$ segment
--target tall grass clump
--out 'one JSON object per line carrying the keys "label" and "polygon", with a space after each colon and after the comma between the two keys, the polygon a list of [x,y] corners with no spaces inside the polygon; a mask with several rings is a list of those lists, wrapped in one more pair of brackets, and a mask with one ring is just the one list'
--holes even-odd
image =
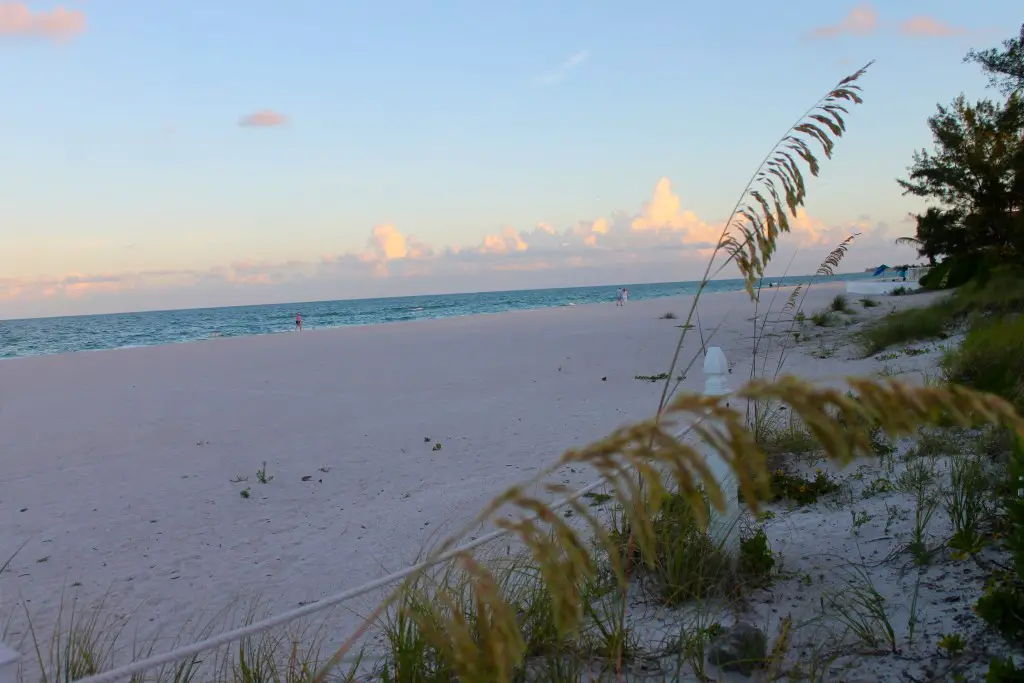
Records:
{"label": "tall grass clump", "polygon": [[[755,285],[806,195],[801,163],[815,176],[819,166],[812,144],[830,158],[836,138],[845,132],[845,103],[860,103],[857,83],[864,69],[845,79],[780,139],[744,190],[710,260],[670,363],[656,416],[621,428],[598,442],[569,451],[530,480],[497,496],[481,513],[432,552],[433,558],[452,551],[462,537],[488,522],[508,531],[527,552],[550,598],[550,627],[570,639],[587,629],[588,611],[585,587],[601,572],[597,557],[605,557],[614,583],[613,609],[620,631],[607,655],[618,672],[629,654],[628,639],[621,634],[628,587],[640,571],[654,577],[661,596],[672,603],[700,594],[710,587],[692,583],[693,561],[717,561],[714,545],[708,546],[703,535],[711,510],[723,511],[726,495],[706,464],[709,458],[721,458],[731,469],[744,504],[755,513],[772,492],[766,453],[750,428],[743,406],[759,403],[782,406],[810,436],[827,459],[842,462],[877,453],[879,432],[895,437],[915,435],[922,426],[996,424],[1024,437],[1024,422],[1004,400],[962,387],[911,387],[896,382],[849,378],[847,388],[819,387],[789,376],[752,380],[728,396],[676,393],[681,350],[705,284],[730,262],[738,267],[751,297],[756,300]],[[446,668],[464,683],[525,680],[531,639],[521,620],[522,607],[506,593],[496,570],[467,552],[455,552],[454,565],[467,579],[457,591],[442,581],[406,615],[417,630],[444,659]],[[568,495],[569,489],[552,478],[565,466],[593,468],[622,511],[622,524],[614,534],[589,506],[569,497],[569,519],[532,491],[537,486],[554,495]],[[377,618],[401,603],[421,578],[412,577],[390,594],[335,654],[339,658]],[[472,604],[472,619],[454,605]],[[683,538],[690,543],[665,544]]]}
{"label": "tall grass clump", "polygon": [[850,309],[848,299],[844,294],[837,294],[830,303],[830,307],[831,311],[839,313],[847,313],[851,312]]}
{"label": "tall grass clump", "polygon": [[954,322],[956,310],[953,300],[948,298],[926,307],[912,308],[891,313],[869,326],[861,332],[861,339],[866,355],[872,355],[892,346],[922,340],[945,338]]}
{"label": "tall grass clump", "polygon": [[[843,387],[815,385],[787,375],[752,379],[726,397],[678,392],[682,348],[704,287],[729,264],[736,264],[752,299],[757,300],[755,286],[806,197],[805,173],[819,174],[819,153],[829,158],[846,128],[847,107],[861,102],[859,81],[867,67],[844,79],[786,131],[764,159],[740,195],[706,269],[675,348],[655,416],[619,428],[601,440],[568,451],[528,480],[499,493],[482,511],[432,550],[426,560],[450,559],[438,570],[420,569],[389,593],[325,662],[314,656],[319,666],[311,680],[325,682],[368,630],[383,621],[388,651],[379,673],[383,681],[458,681],[462,683],[508,683],[579,675],[579,656],[598,656],[620,675],[635,646],[624,619],[629,589],[640,581],[671,605],[707,595],[727,595],[743,584],[741,571],[762,579],[771,572],[771,555],[764,532],[743,538],[739,558],[727,557],[707,532],[712,512],[724,512],[727,494],[707,463],[716,457],[728,465],[745,506],[755,514],[773,494],[766,449],[748,419],[746,405],[778,406],[824,458],[839,463],[877,454],[880,432],[894,438],[916,435],[922,427],[994,425],[1024,440],[1024,421],[1004,399],[959,385],[916,387],[875,379],[849,378]],[[610,531],[606,517],[575,497],[558,475],[567,467],[593,470],[622,513],[620,523]],[[487,524],[505,531],[523,555],[512,564],[484,559],[458,545]],[[849,622],[850,629],[861,629],[865,640],[896,647],[883,613],[873,622]],[[232,666],[240,671],[243,652],[251,680],[267,676],[270,664],[258,665],[260,649],[242,646]],[[836,610],[873,609],[881,605],[867,583],[865,606],[834,600]],[[550,496],[565,497],[565,511],[549,503]]]}
{"label": "tall grass clump", "polygon": [[1020,411],[1024,411],[1024,315],[993,320],[979,319],[968,333],[961,346],[945,355],[942,361],[944,375],[948,381],[998,395],[1014,403]]}
{"label": "tall grass clump", "polygon": [[870,355],[890,347],[917,341],[944,338],[954,329],[968,320],[996,318],[1024,312],[1024,270],[1001,268],[969,282],[953,292],[928,306],[908,309],[891,313],[868,327],[860,335],[865,352]]}

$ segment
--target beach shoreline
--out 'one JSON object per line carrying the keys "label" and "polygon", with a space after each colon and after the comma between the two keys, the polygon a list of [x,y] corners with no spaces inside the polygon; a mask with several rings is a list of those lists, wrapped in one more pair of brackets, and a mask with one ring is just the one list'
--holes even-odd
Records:
{"label": "beach shoreline", "polygon": [[[605,287],[587,287],[386,298],[149,311],[25,319],[0,320],[0,360],[49,355],[196,342],[214,339],[277,334],[294,331],[295,313],[302,313],[305,330],[359,326],[538,310],[569,308],[614,302],[615,292],[612,285]],[[689,296],[697,291],[697,282],[630,284],[630,300],[636,302]],[[863,278],[863,274],[842,274],[823,279],[810,276],[783,277],[786,286],[806,285],[813,281],[829,284]],[[704,294],[741,291],[743,281],[734,279],[713,280]]]}
{"label": "beach shoreline", "polygon": [[[5,610],[20,601],[44,631],[60,612],[61,586],[93,602],[103,598],[142,625],[167,628],[245,595],[272,595],[275,612],[363,583],[410,564],[430,542],[473,516],[492,496],[554,462],[564,450],[597,440],[621,425],[653,415],[662,384],[635,378],[666,371],[692,297],[582,306],[316,330],[303,333],[227,338],[194,343],[31,357],[0,365],[0,430],[9,435],[0,483],[5,493],[4,539],[20,552],[0,581]],[[755,309],[744,291],[706,294],[699,307],[704,331],[721,326],[709,344],[724,348],[737,387],[749,373]],[[812,349],[794,349],[786,372],[817,380],[864,373],[871,359],[815,358]],[[810,287],[802,308],[810,314],[844,290],[841,283]],[[791,289],[763,290],[759,315],[776,319]],[[692,329],[680,357],[682,366],[701,353],[700,335]],[[597,478],[590,471],[566,471],[561,482],[577,489]],[[681,385],[683,391],[702,391],[700,362]],[[352,614],[337,625],[343,631],[358,622]],[[17,618],[12,642],[25,633]],[[769,312],[769,293],[778,293]]]}

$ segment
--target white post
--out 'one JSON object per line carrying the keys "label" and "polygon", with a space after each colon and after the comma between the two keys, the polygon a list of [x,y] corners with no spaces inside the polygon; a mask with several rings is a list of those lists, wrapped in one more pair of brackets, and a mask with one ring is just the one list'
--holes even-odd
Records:
{"label": "white post", "polygon": [[[721,490],[725,501],[725,510],[721,513],[712,510],[710,529],[713,536],[731,553],[739,550],[739,536],[737,526],[739,515],[736,477],[728,465],[718,454],[709,454],[707,458],[708,466]],[[729,369],[727,360],[721,347],[709,347],[704,362],[705,385],[704,394],[710,396],[720,396],[730,394],[732,390],[728,377]]]}
{"label": "white post", "polygon": [[0,641],[0,683],[18,683],[18,653]]}

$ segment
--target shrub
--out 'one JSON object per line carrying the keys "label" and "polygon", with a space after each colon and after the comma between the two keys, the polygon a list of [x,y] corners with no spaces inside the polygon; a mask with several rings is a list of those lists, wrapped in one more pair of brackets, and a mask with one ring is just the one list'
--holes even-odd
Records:
{"label": "shrub", "polygon": [[1012,657],[1007,657],[1004,659],[994,659],[990,661],[989,669],[985,679],[985,683],[1019,683],[1024,680],[1024,670],[1016,668]]}
{"label": "shrub", "polygon": [[1024,591],[1019,580],[1007,573],[992,577],[987,584],[984,594],[978,601],[976,608],[977,614],[987,623],[1010,640],[1018,640],[1024,636]]}
{"label": "shrub", "polygon": [[1024,406],[1024,326],[1024,316],[1011,319],[1002,318],[994,322],[976,324],[970,331],[960,348],[947,354],[942,360],[942,368],[948,381],[998,395],[1015,404],[1020,411]]}
{"label": "shrub", "polygon": [[831,311],[839,313],[845,313],[850,311],[847,297],[842,294],[837,294],[830,303],[830,307]]}
{"label": "shrub", "polygon": [[988,272],[963,286],[953,296],[960,314],[976,312],[1002,315],[1024,311],[1024,273],[1021,269],[1004,267]]}
{"label": "shrub", "polygon": [[788,473],[782,467],[772,471],[771,482],[771,489],[772,501],[790,500],[800,505],[804,505],[816,502],[821,496],[838,491],[841,486],[821,470],[817,470],[814,479],[808,479],[800,475]]}
{"label": "shrub", "polygon": [[922,340],[946,337],[948,327],[952,324],[955,318],[955,310],[951,299],[944,300],[927,307],[909,309],[888,314],[880,320],[866,328],[861,334],[861,342],[867,355],[873,355],[891,346]]}
{"label": "shrub", "polygon": [[811,320],[814,325],[821,327],[829,327],[835,320],[833,311],[829,310],[815,312],[811,317]]}

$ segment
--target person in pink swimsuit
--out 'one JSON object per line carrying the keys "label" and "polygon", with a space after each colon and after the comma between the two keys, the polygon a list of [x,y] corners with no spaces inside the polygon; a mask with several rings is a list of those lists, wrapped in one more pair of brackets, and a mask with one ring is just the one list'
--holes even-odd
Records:
{"label": "person in pink swimsuit", "polygon": [[301,314],[297,312],[295,322],[297,331],[301,331],[302,329],[302,321]]}

